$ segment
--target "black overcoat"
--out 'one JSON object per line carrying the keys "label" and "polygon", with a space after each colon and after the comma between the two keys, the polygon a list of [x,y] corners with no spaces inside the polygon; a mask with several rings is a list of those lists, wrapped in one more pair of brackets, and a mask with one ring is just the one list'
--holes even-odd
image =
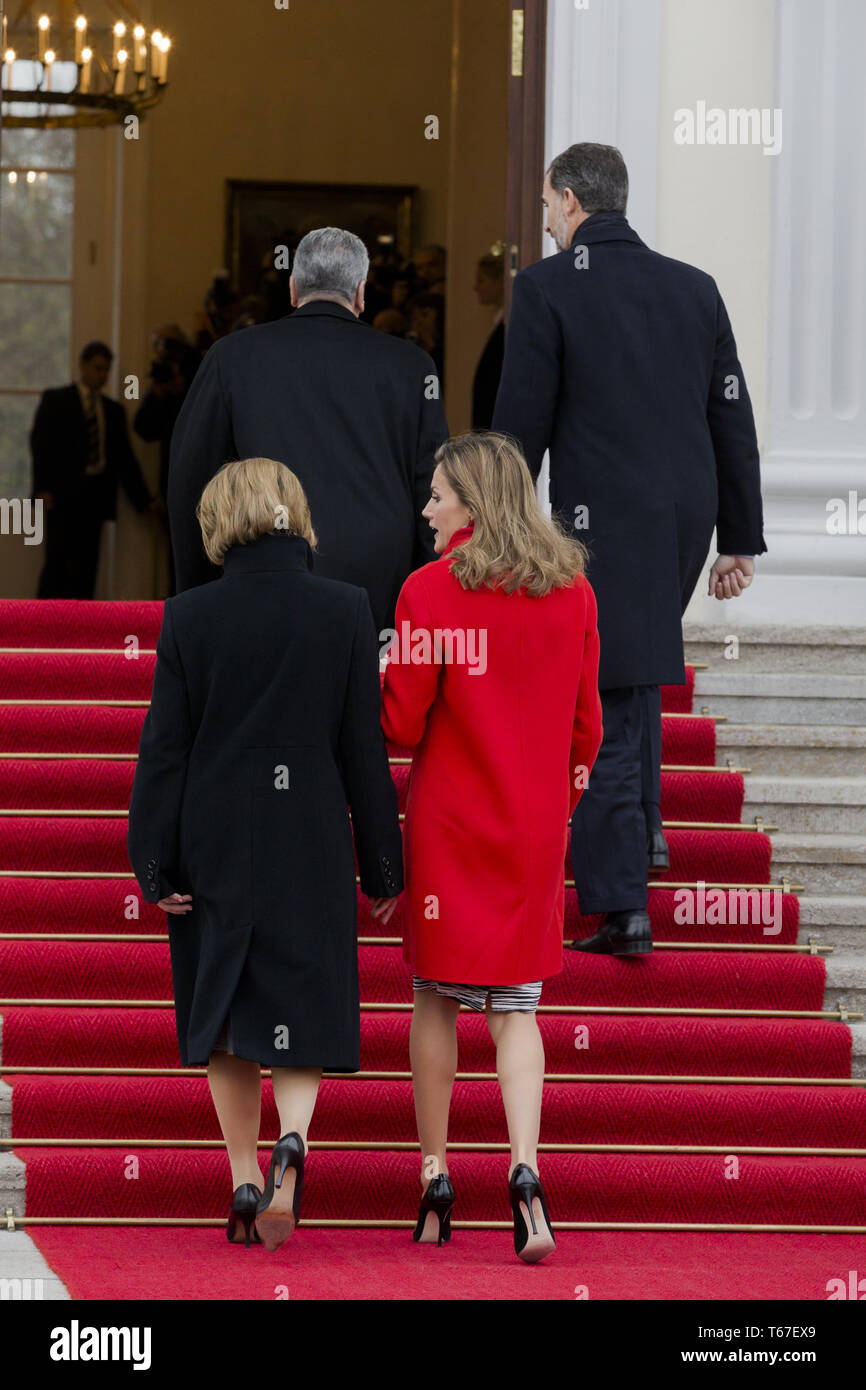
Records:
{"label": "black overcoat", "polygon": [[744,555],[764,553],[758,451],[752,409],[728,316],[714,280],[701,270],[650,251],[620,213],[596,213],[578,227],[570,249],[528,267],[515,278],[502,378],[492,426],[519,439],[535,479],[550,448],[550,503],[569,531],[590,547],[588,576],[597,598],[601,656],[599,688],[684,682],[681,618],[705,563],[715,525],[719,552]]}
{"label": "black overcoat", "polygon": [[420,347],[377,331],[335,301],[312,300],[281,320],[232,333],[210,347],[185,399],[172,437],[168,486],[168,510],[179,592],[217,576],[204,553],[195,508],[204,486],[227,460],[266,456],[286,464],[298,476],[306,491],[318,540],[315,573],[367,587],[378,631],[391,626],[397,595],[409,572],[434,558],[432,531],[419,514],[429,500],[435,448],[449,435],[433,361]]}
{"label": "black overcoat", "polygon": [[227,1014],[235,1054],[268,1066],[320,1066],[328,1070],[358,1070],[360,1039],[354,836],[362,890],[371,897],[392,897],[402,890],[402,855],[397,803],[381,729],[378,645],[366,593],[360,588],[312,575],[308,542],[279,531],[227,551],[223,578],[166,600],[151,703],[145,720],[129,810],[128,852],[140,889],[151,903],[176,892],[192,894],[192,913],[167,916],[180,1054],[185,1066],[206,1063]]}

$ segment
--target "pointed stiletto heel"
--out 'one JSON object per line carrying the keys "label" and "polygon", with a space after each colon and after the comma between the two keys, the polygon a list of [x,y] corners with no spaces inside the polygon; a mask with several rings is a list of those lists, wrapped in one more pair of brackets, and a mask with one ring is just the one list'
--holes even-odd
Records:
{"label": "pointed stiletto heel", "polygon": [[243,1239],[245,1248],[249,1248],[253,1237],[257,1243],[263,1243],[254,1227],[258,1202],[262,1195],[261,1189],[253,1183],[247,1183],[239,1186],[234,1192],[226,1229],[227,1238],[230,1243],[241,1243],[238,1227],[243,1226]]}
{"label": "pointed stiletto heel", "polygon": [[[276,1250],[292,1233],[299,1221],[304,1175],[304,1143],[298,1132],[291,1132],[278,1140],[272,1152],[266,1184],[256,1210],[256,1230],[268,1251]],[[292,1172],[284,1188],[283,1181],[288,1169]]]}
{"label": "pointed stiletto heel", "polygon": [[441,1173],[432,1180],[422,1197],[417,1224],[413,1234],[413,1240],[418,1243],[432,1243],[435,1239],[437,1246],[451,1240],[451,1212],[455,1199],[453,1187],[448,1176]]}
{"label": "pointed stiletto heel", "polygon": [[[550,1224],[543,1188],[537,1175],[528,1164],[518,1164],[509,1180],[509,1194],[514,1224],[514,1252],[525,1262],[534,1263],[543,1259],[555,1249],[556,1242]],[[543,1220],[536,1223],[535,1202],[538,1202]],[[530,1230],[521,1208],[525,1210],[529,1220]]]}

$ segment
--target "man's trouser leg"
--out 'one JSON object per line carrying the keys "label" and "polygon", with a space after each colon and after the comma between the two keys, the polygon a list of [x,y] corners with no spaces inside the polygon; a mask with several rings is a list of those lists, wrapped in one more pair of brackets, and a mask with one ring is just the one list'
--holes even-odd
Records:
{"label": "man's trouser leg", "polygon": [[571,857],[581,913],[647,911],[647,825],[642,802],[642,750],[644,722],[640,687],[627,687],[600,691],[604,732],[603,743],[573,817],[571,831]]}
{"label": "man's trouser leg", "polygon": [[660,686],[639,686],[642,715],[642,739],[641,748],[642,770],[642,788],[641,797],[647,831],[662,830],[662,820],[660,804],[661,790],[661,764],[662,756],[661,741],[662,731]]}

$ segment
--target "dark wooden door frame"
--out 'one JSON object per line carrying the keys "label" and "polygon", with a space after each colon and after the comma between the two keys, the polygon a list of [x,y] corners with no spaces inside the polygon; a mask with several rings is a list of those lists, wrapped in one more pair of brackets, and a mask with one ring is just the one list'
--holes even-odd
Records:
{"label": "dark wooden door frame", "polygon": [[508,164],[506,198],[506,312],[510,306],[512,281],[519,269],[542,257],[542,221],[541,194],[544,172],[547,0],[510,0],[511,23],[510,66],[508,97]]}

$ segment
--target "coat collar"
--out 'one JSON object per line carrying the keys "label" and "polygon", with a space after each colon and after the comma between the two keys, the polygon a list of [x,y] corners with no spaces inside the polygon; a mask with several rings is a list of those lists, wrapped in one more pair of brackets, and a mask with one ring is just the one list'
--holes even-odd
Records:
{"label": "coat collar", "polygon": [[624,214],[614,212],[599,212],[589,216],[576,230],[572,239],[571,246],[610,241],[629,241],[643,246],[644,244],[638,234],[631,228]]}
{"label": "coat collar", "polygon": [[471,538],[474,532],[474,521],[467,526],[459,529],[454,532],[448,544],[441,554],[438,558],[443,559],[453,551],[457,547],[464,543]]}
{"label": "coat collar", "polygon": [[293,319],[297,317],[328,316],[339,318],[352,323],[357,323],[361,322],[352,311],[333,300],[321,299],[313,299],[295,309],[286,317]]}
{"label": "coat collar", "polygon": [[312,552],[310,545],[304,538],[287,532],[277,531],[260,536],[251,542],[233,545],[225,554],[223,562],[225,577],[257,572],[294,570],[311,571],[313,567]]}

